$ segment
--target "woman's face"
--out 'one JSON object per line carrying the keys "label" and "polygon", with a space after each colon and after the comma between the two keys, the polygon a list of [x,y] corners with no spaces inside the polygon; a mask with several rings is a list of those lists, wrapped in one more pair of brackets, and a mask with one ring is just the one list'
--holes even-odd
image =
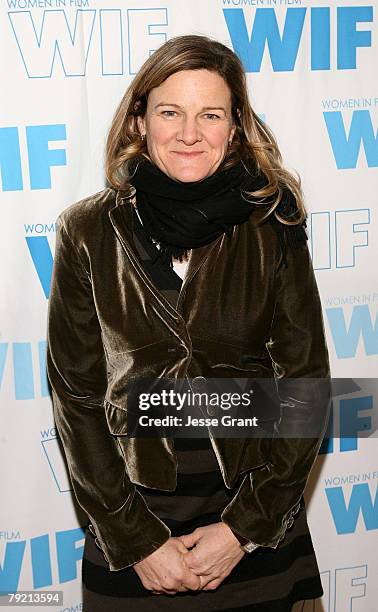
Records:
{"label": "woman's face", "polygon": [[231,113],[231,94],[228,85],[219,74],[205,69],[179,71],[170,76],[159,86],[150,90],[145,117],[138,117],[138,128],[141,134],[145,134],[148,152],[153,162],[166,174],[177,181],[188,182],[200,181],[214,173],[226,155],[229,140],[232,140],[236,127],[233,123]]}

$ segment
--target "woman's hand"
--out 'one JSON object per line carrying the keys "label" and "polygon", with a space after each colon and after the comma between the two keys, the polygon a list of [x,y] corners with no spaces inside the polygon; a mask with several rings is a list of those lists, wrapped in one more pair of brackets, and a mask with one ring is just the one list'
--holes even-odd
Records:
{"label": "woman's hand", "polygon": [[189,552],[183,543],[177,538],[172,537],[161,546],[141,561],[132,566],[138,575],[146,589],[150,590],[156,594],[174,594],[179,591],[196,590],[200,589],[201,585],[201,581],[199,577],[196,573],[189,569],[186,563],[186,559]]}
{"label": "woman's hand", "polygon": [[195,529],[191,534],[183,535],[178,538],[188,548],[194,546],[185,556],[185,561],[188,566],[201,580],[201,590],[215,590],[231,572],[232,570],[243,557],[245,553],[241,548],[238,540],[234,535],[231,529],[223,522],[217,523]]}

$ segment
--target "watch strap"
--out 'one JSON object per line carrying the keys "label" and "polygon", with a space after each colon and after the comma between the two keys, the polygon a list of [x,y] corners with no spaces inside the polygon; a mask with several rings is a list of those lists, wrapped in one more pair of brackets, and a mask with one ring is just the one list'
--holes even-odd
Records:
{"label": "watch strap", "polygon": [[240,543],[241,547],[242,548],[244,552],[249,553],[256,549],[260,545],[257,545],[252,542],[237,532],[233,530],[232,531],[233,533]]}

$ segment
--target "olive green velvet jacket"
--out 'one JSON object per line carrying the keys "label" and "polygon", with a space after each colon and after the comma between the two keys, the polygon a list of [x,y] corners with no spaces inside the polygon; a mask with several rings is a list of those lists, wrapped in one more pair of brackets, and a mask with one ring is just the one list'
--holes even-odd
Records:
{"label": "olive green velvet jacket", "polygon": [[[210,438],[226,486],[231,489],[241,472],[247,472],[238,491],[222,513],[222,520],[242,536],[259,545],[276,548],[293,520],[323,437],[283,438],[282,432],[290,432],[296,418],[306,421],[316,414],[325,432],[330,407],[330,387],[323,393],[309,383],[303,397],[303,384],[296,395],[295,379],[308,378],[330,380],[329,361],[320,301],[307,244],[288,250],[285,267],[277,233],[269,220],[259,224],[260,210],[254,211],[247,222],[234,226],[232,236],[222,235],[210,244],[193,250],[176,308],[159,292],[141,266],[132,239],[132,203],[135,190],[130,184],[122,193],[109,188],[67,207],[57,218],[56,246],[48,314],[47,370],[52,389],[54,419],[63,445],[75,496],[90,519],[90,527],[113,572],[143,559],[169,539],[171,530],[149,509],[134,483],[167,491],[175,490],[177,461],[171,438],[133,438],[127,436],[127,399],[125,391],[127,381],[138,376],[177,378],[275,377],[281,416],[273,438]],[[290,398],[278,383],[290,378]]]}

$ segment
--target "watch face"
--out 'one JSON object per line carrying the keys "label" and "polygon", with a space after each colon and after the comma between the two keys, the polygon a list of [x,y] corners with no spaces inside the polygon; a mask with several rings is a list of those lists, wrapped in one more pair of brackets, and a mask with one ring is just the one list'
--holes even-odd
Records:
{"label": "watch face", "polygon": [[242,548],[245,552],[249,553],[256,549],[259,546],[251,542],[249,542],[243,546],[242,547]]}

